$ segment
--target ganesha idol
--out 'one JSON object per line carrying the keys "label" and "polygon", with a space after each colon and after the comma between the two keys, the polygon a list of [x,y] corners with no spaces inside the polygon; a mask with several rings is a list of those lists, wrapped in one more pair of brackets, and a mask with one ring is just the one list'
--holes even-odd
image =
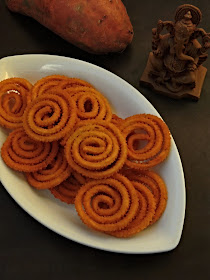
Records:
{"label": "ganesha idol", "polygon": [[[203,28],[197,28],[197,25],[201,22],[202,15],[199,9],[192,5],[185,4],[178,7],[175,14],[175,21],[158,21],[157,27],[152,30],[153,39],[152,42],[152,51],[149,56],[146,68],[140,80],[142,84],[152,87],[155,91],[177,99],[189,97],[195,100],[199,100],[207,69],[201,65],[208,57],[207,51],[210,47],[210,33],[206,33]],[[167,34],[161,35],[161,34],[165,27],[168,32]]]}

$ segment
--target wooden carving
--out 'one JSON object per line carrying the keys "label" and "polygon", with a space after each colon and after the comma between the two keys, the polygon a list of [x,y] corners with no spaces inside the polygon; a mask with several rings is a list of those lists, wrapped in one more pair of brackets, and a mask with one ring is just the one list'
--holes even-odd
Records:
{"label": "wooden carving", "polygon": [[[202,87],[207,70],[202,64],[208,57],[207,51],[210,47],[210,33],[206,33],[204,29],[197,27],[201,20],[202,16],[201,12],[196,6],[186,4],[178,7],[175,14],[175,22],[158,20],[157,28],[152,29],[152,34],[153,38],[152,43],[152,51],[149,55],[147,65],[141,79],[141,83],[151,87],[157,92],[164,94],[176,99],[188,97],[198,100],[200,97]],[[160,35],[165,27],[168,32],[168,34]]]}

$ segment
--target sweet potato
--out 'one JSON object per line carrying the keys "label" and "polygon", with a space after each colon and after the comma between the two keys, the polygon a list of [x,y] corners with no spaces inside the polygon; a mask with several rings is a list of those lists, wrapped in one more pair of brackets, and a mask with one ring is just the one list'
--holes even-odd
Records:
{"label": "sweet potato", "polygon": [[40,23],[69,42],[80,48],[92,53],[100,54],[112,52],[122,52],[132,40],[133,36],[133,28],[128,15],[126,9],[121,0],[6,0],[6,4],[11,11],[20,13],[32,17]]}

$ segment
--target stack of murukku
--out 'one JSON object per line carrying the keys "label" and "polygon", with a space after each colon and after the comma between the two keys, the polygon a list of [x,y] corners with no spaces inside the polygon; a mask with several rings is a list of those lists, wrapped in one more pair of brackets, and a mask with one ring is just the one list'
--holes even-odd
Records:
{"label": "stack of murukku", "polygon": [[167,201],[167,190],[163,179],[151,169],[165,160],[170,152],[170,133],[168,127],[159,117],[148,114],[139,114],[123,119],[112,112],[109,102],[94,86],[84,80],[58,75],[43,77],[32,86],[27,80],[20,78],[6,79],[0,83],[0,125],[8,129],[12,129],[1,149],[1,154],[4,161],[10,168],[25,173],[28,184],[37,189],[49,189],[54,197],[65,203],[74,204],[77,212],[82,221],[90,228],[117,237],[129,237],[139,232],[158,221],[164,212]]}

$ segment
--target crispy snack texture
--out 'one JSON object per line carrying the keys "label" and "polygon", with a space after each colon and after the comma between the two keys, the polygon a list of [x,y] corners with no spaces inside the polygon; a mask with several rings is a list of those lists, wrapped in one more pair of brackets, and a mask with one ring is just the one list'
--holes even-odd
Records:
{"label": "crispy snack texture", "polygon": [[164,213],[166,206],[168,197],[167,190],[165,183],[161,177],[160,175],[153,171],[152,170],[138,171],[130,169],[124,169],[126,170],[122,170],[122,174],[128,178],[129,180],[142,184],[148,188],[152,193],[155,199],[156,204],[155,213],[155,214],[150,224],[152,224],[159,220],[163,213]]}
{"label": "crispy snack texture", "polygon": [[15,129],[21,127],[23,122],[23,115],[26,108],[29,103],[30,103],[31,99],[31,92],[32,84],[25,79],[21,78],[10,78],[4,80],[0,82],[0,125],[8,129]]}
{"label": "crispy snack texture", "polygon": [[[65,89],[65,93],[66,91],[71,97],[73,101],[76,105],[77,121],[78,122],[82,120],[103,120],[111,123],[112,115],[111,107],[107,99],[98,91],[93,88],[85,86],[79,86],[77,87],[73,87]],[[65,146],[66,143],[71,133],[70,131],[63,139],[62,138],[61,145]]]}
{"label": "crispy snack texture", "polygon": [[123,124],[124,120],[115,114],[112,114],[112,117],[111,122],[119,128],[121,128],[122,124]]}
{"label": "crispy snack texture", "polygon": [[5,163],[11,168],[18,171],[29,172],[34,172],[42,169],[46,167],[50,164],[57,155],[58,151],[58,143],[56,142],[51,143],[41,142],[36,141],[30,138],[25,132],[23,128],[19,128],[10,133],[3,145],[1,149],[1,155]]}
{"label": "crispy snack texture", "polygon": [[131,182],[125,177],[119,174],[117,174],[110,178],[99,180],[93,180],[82,186],[78,192],[75,201],[75,206],[78,213],[81,219],[85,224],[94,229],[99,231],[106,232],[111,232],[120,230],[124,228],[133,220],[136,215],[138,209],[139,203],[138,197],[135,189]]}
{"label": "crispy snack texture", "polygon": [[[122,125],[121,130],[123,134],[126,139],[128,148],[128,157],[126,161],[126,166],[134,169],[141,170],[146,170],[151,168],[164,161],[168,155],[170,150],[170,132],[167,126],[163,120],[156,116],[148,114],[139,114],[126,118]],[[146,142],[146,145],[143,144]]]}
{"label": "crispy snack texture", "polygon": [[82,121],[78,124],[66,143],[65,150],[66,157],[69,164],[73,169],[84,176],[95,179],[100,179],[109,177],[118,172],[123,166],[126,160],[127,156],[127,147],[125,139],[122,134],[120,130],[114,125],[108,122],[104,121]]}
{"label": "crispy snack texture", "polygon": [[34,187],[38,189],[50,189],[60,184],[64,181],[69,177],[71,173],[71,169],[66,160],[64,154],[63,150],[60,146],[60,148],[56,156],[50,164],[45,168],[36,172],[26,173],[26,177],[29,184]]}
{"label": "crispy snack texture", "polygon": [[142,184],[134,181],[130,181],[136,190],[139,201],[139,206],[136,214],[134,218],[126,227],[119,231],[111,232],[110,234],[116,237],[121,237],[126,238],[124,237],[129,237],[143,230],[149,226],[155,214],[155,211],[156,205],[154,197],[150,190]]}
{"label": "crispy snack texture", "polygon": [[38,80],[34,85],[22,78],[11,78],[0,82],[0,126],[13,131],[8,131],[8,136],[1,149],[1,156],[6,165],[16,171],[23,172],[30,186],[38,190],[48,189],[52,196],[71,207],[75,207],[77,213],[83,223],[92,229],[106,234],[111,238],[128,238],[133,236],[157,222],[162,216],[166,209],[168,196],[166,184],[159,174],[151,169],[165,160],[169,154],[171,138],[169,129],[162,119],[150,114],[140,114],[131,116],[124,119],[113,113],[110,103],[101,92],[88,82],[77,78],[72,78],[62,75],[51,75]]}
{"label": "crispy snack texture", "polygon": [[68,90],[66,91],[73,89],[71,88],[80,87],[84,87],[82,86],[89,87],[94,87],[89,83],[87,82],[77,78],[70,78],[66,76],[62,75],[49,75],[51,76],[47,76],[37,81],[33,87],[31,95],[32,95],[32,100],[33,100],[42,95],[42,94],[52,90],[53,89]]}
{"label": "crispy snack texture", "polygon": [[62,91],[55,90],[45,93],[38,97],[33,101],[29,104],[24,113],[23,125],[25,130],[29,137],[35,140],[45,142],[52,142],[61,139],[67,135],[75,125],[77,119],[75,102],[73,102],[69,95]]}
{"label": "crispy snack texture", "polygon": [[83,176],[75,171],[72,171],[70,176],[63,182],[54,188],[53,188],[50,190],[54,197],[68,204],[74,204],[75,198],[78,192],[78,191],[81,187],[83,185],[89,180]]}

